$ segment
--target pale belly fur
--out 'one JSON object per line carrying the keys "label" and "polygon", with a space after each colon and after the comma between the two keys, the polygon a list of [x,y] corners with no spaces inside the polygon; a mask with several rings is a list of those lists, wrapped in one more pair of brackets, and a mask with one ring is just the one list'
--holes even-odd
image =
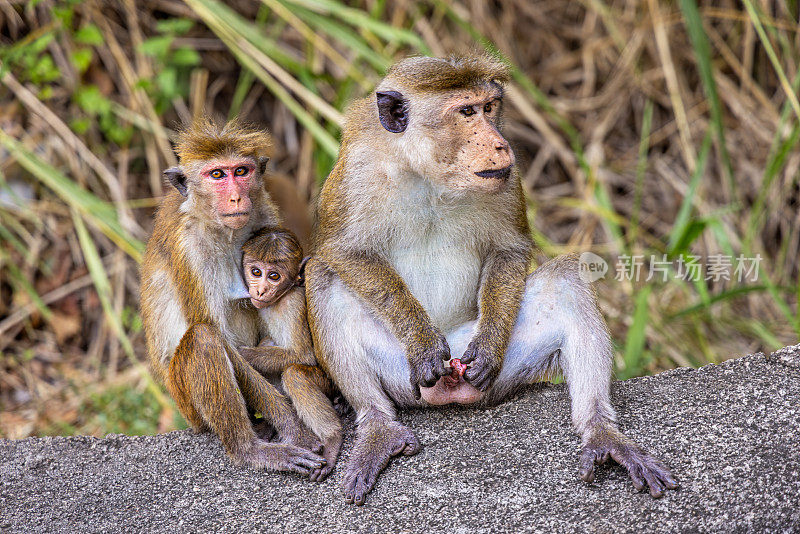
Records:
{"label": "pale belly fur", "polygon": [[[424,247],[416,246],[413,252],[396,248],[391,259],[393,266],[403,278],[414,296],[418,299],[429,315],[433,323],[446,334],[477,317],[477,299],[482,261],[478,254],[464,247],[464,243],[443,243],[433,239]],[[422,400],[431,405],[472,404],[482,399],[484,394],[460,377],[456,383],[446,381],[443,376],[432,388],[420,388]],[[455,339],[448,335],[452,357],[459,359],[471,337],[472,329],[462,332],[455,332]]]}

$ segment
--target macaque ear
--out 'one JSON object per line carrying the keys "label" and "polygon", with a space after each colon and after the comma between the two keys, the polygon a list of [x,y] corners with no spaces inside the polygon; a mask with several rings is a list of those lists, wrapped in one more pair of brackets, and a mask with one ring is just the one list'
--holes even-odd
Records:
{"label": "macaque ear", "polygon": [[185,197],[188,195],[187,181],[184,172],[178,167],[171,167],[163,172],[164,175],[175,188]]}
{"label": "macaque ear", "polygon": [[258,158],[258,166],[259,172],[262,176],[266,172],[266,168],[268,161],[269,163],[270,158],[266,156],[262,156]]}
{"label": "macaque ear", "polygon": [[311,256],[305,256],[300,263],[299,269],[297,277],[296,286],[304,286],[305,280],[305,268],[307,263]]}
{"label": "macaque ear", "polygon": [[383,127],[388,131],[394,133],[400,133],[406,130],[408,123],[408,117],[407,102],[401,93],[394,91],[376,91],[379,119]]}

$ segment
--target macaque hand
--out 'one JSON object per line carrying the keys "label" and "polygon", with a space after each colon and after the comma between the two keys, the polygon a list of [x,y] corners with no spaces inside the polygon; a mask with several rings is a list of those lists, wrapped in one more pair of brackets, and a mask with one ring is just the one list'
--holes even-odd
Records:
{"label": "macaque hand", "polygon": [[464,374],[464,379],[477,389],[483,392],[487,390],[493,383],[499,373],[501,368],[502,360],[497,354],[498,350],[490,341],[488,337],[478,334],[470,343],[461,358],[461,363],[469,365]]}
{"label": "macaque hand", "polygon": [[420,387],[431,387],[436,384],[439,378],[448,374],[448,370],[445,369],[444,362],[450,359],[450,348],[444,336],[433,328],[431,334],[425,337],[427,342],[415,342],[408,348],[410,368],[410,380],[416,399],[421,398]]}

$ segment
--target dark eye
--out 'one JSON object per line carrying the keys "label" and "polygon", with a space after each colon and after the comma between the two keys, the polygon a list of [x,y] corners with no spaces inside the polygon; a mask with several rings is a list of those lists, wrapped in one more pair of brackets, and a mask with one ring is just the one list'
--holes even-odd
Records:
{"label": "dark eye", "polygon": [[217,180],[223,178],[225,175],[224,171],[220,169],[213,169],[209,174],[212,178]]}
{"label": "dark eye", "polygon": [[262,272],[259,268],[255,267],[254,267],[252,268],[251,269],[251,273],[253,277],[259,278],[262,276]]}
{"label": "dark eye", "polygon": [[465,116],[471,116],[475,114],[476,113],[473,107],[471,106],[466,106],[458,110]]}
{"label": "dark eye", "polygon": [[277,272],[273,271],[268,274],[269,279],[274,280],[276,281],[280,279],[280,274]]}
{"label": "dark eye", "polygon": [[493,107],[493,103],[491,102],[489,102],[484,105],[483,109],[485,113],[491,113]]}
{"label": "dark eye", "polygon": [[243,176],[247,174],[248,172],[248,168],[246,167],[237,167],[234,172],[235,176]]}

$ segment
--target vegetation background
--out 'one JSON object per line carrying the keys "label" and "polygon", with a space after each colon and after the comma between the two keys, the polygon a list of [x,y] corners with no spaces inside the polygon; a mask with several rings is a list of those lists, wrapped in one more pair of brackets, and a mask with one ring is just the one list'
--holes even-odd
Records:
{"label": "vegetation background", "polygon": [[[51,434],[153,433],[184,425],[167,395],[151,380],[143,363],[144,343],[138,312],[138,264],[163,187],[161,170],[176,163],[170,144],[175,128],[205,108],[221,119],[239,114],[268,127],[275,136],[274,169],[291,177],[305,202],[309,204],[334,162],[344,109],[350,100],[368,93],[393,61],[409,55],[492,51],[511,63],[514,80],[508,91],[506,133],[516,150],[541,258],[573,250],[592,250],[610,262],[611,273],[598,284],[601,303],[616,341],[615,369],[620,379],[677,366],[693,366],[797,342],[800,170],[800,38],[797,0],[696,1],[628,0],[428,0],[421,2],[398,0],[0,0],[0,411],[0,436],[11,438]],[[696,255],[704,265],[718,255],[762,258],[757,280],[731,280],[681,280],[679,256]],[[618,257],[643,255],[643,275],[638,280],[614,279]],[[646,277],[652,256],[670,261],[669,276]]]}

